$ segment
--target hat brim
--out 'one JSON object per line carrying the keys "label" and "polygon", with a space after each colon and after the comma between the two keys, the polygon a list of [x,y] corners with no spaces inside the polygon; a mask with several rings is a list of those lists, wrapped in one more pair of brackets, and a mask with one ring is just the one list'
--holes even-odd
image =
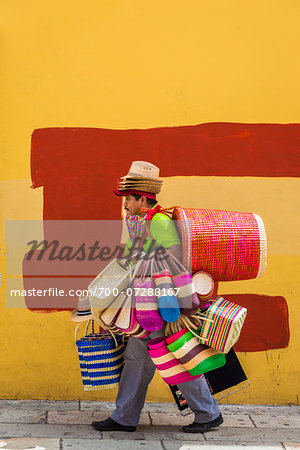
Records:
{"label": "hat brim", "polygon": [[146,183],[144,184],[149,184],[162,185],[163,181],[161,180],[151,180],[143,178],[139,179],[131,179],[125,178],[127,179],[121,179],[120,183],[124,184],[126,183],[141,184]]}
{"label": "hat brim", "polygon": [[118,188],[121,190],[128,188],[126,189],[136,189],[141,191],[145,191],[149,190],[146,188],[151,188],[152,192],[154,190],[161,190],[162,186],[160,185],[156,185],[148,183],[138,183],[140,184],[132,183],[119,183]]}
{"label": "hat brim", "polygon": [[128,189],[124,190],[113,190],[114,194],[118,196],[125,196],[135,194],[139,195],[144,196],[150,199],[156,200],[156,194],[154,193],[150,193],[142,191],[140,191],[132,189]]}
{"label": "hat brim", "polygon": [[143,180],[154,181],[158,182],[158,181],[162,182],[163,180],[161,178],[157,177],[145,177],[140,175],[134,174],[132,174],[128,173],[127,175],[120,177],[121,179],[138,180]]}
{"label": "hat brim", "polygon": [[91,313],[89,314],[78,316],[78,312],[77,309],[74,309],[71,313],[71,320],[75,322],[82,322],[86,321],[93,318]]}
{"label": "hat brim", "polygon": [[160,188],[155,188],[151,186],[144,185],[142,186],[118,186],[118,190],[121,191],[125,191],[130,190],[139,192],[155,194],[159,194],[161,190]]}

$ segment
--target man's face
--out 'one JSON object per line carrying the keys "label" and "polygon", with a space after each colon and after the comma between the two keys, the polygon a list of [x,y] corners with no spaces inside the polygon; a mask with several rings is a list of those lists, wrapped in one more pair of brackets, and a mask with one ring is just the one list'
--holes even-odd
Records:
{"label": "man's face", "polygon": [[130,215],[139,215],[143,206],[143,205],[145,202],[145,197],[142,197],[138,200],[136,200],[134,196],[130,195],[127,195],[125,198],[124,203],[123,205],[127,216]]}

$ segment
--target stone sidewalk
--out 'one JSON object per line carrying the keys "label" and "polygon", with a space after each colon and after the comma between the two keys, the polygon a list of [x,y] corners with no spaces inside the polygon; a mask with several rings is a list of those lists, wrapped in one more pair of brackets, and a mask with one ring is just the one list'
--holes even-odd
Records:
{"label": "stone sidewalk", "polygon": [[193,415],[181,416],[174,404],[148,403],[143,411],[139,427],[135,433],[113,432],[98,432],[89,425],[94,420],[101,420],[107,418],[114,407],[113,403],[77,401],[26,401],[0,400],[0,449],[71,450],[124,449],[165,450],[192,449],[213,450],[217,448],[240,450],[246,446],[250,449],[284,449],[288,450],[300,449],[300,406],[258,406],[220,405],[224,420],[223,425],[204,434],[188,434],[181,432],[181,426],[193,422]]}

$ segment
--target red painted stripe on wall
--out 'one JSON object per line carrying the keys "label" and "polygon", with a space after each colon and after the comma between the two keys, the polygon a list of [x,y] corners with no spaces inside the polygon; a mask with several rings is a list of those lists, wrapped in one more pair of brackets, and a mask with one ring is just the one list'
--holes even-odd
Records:
{"label": "red painted stripe on wall", "polygon": [[148,160],[159,166],[161,170],[161,176],[189,175],[208,176],[253,176],[296,177],[300,175],[300,124],[281,125],[259,124],[210,123],[202,125],[141,130],[114,130],[79,128],[52,128],[35,130],[32,136],[31,159],[32,182],[34,187],[44,186],[44,219],[111,219],[120,218],[120,203],[112,197],[112,192],[121,176],[126,174],[133,160]]}
{"label": "red painted stripe on wall", "polygon": [[247,308],[247,316],[241,334],[240,339],[234,347],[236,351],[252,352],[257,351],[262,351],[279,348],[286,348],[289,343],[290,334],[289,327],[288,306],[285,298],[280,296],[274,296],[250,294],[227,294],[223,296],[228,300]]}
{"label": "red painted stripe on wall", "polygon": [[160,167],[162,176],[186,175],[217,176],[255,176],[296,177],[300,175],[300,124],[250,124],[228,123],[210,123],[201,125],[139,130],[117,130],[78,128],[51,128],[35,130],[32,136],[32,172],[33,184],[37,186],[52,184],[62,176],[74,181],[79,175],[89,174],[89,184],[108,176],[119,178],[121,172],[124,175],[132,160],[151,160]]}

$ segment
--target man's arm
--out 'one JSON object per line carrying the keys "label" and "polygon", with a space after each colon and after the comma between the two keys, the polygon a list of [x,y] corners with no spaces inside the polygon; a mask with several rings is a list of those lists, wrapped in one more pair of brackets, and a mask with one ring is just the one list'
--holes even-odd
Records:
{"label": "man's arm", "polygon": [[167,248],[167,251],[171,253],[180,261],[182,261],[182,246],[178,244],[179,245],[174,245]]}
{"label": "man's arm", "polygon": [[150,233],[157,245],[165,248],[167,252],[169,252],[173,255],[179,260],[182,261],[182,247],[180,239],[178,235],[177,230],[174,223],[171,218],[159,213],[154,216],[150,224]]}

